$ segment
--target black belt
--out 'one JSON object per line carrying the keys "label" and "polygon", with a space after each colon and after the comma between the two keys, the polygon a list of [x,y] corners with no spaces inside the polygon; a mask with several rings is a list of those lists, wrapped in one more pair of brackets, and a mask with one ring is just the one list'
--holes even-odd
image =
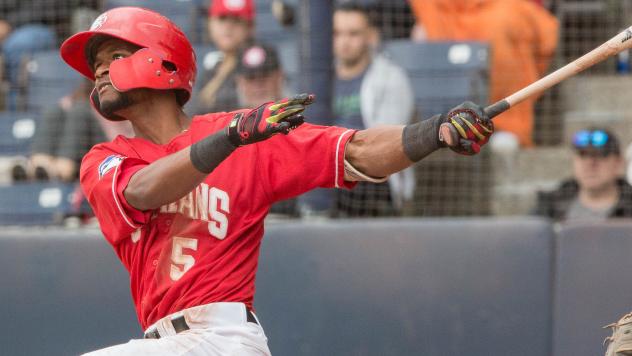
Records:
{"label": "black belt", "polygon": [[[172,325],[177,334],[178,333],[191,329],[186,322],[184,315],[178,317],[171,320]],[[150,331],[144,334],[144,339],[157,339],[161,338],[161,337],[157,329],[152,330],[154,331]],[[257,320],[254,315],[250,310],[246,310],[247,318],[247,322],[258,324]]]}

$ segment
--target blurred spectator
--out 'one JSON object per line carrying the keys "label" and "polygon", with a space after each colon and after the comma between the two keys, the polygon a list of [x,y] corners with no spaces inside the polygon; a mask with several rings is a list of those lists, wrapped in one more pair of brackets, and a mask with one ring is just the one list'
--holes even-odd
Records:
{"label": "blurred spectator", "polygon": [[[345,2],[336,7],[333,20],[334,36],[335,79],[334,84],[334,125],[356,129],[363,129],[385,124],[396,125],[406,124],[412,119],[414,112],[414,97],[410,82],[404,70],[374,51],[379,41],[379,34],[372,21],[372,13],[367,8],[352,2]],[[390,177],[388,183],[375,183],[361,182],[352,190],[338,190],[336,196],[336,214],[342,216],[368,216],[391,215],[407,200],[412,198],[414,187],[414,176],[411,168]]]}
{"label": "blurred spectator", "polygon": [[562,182],[557,190],[550,192],[543,192],[539,193],[537,205],[535,210],[536,214],[548,217],[557,220],[568,220],[597,221],[611,218],[632,217],[632,187],[623,179],[624,163],[619,142],[612,132],[601,128],[592,128],[579,131],[574,135],[572,144],[574,151],[573,161],[574,175],[572,179]]}
{"label": "blurred spectator", "polygon": [[[61,39],[71,32],[70,27],[74,19],[79,12],[86,8],[95,9],[97,5],[97,0],[1,0],[0,5],[0,41],[4,65],[4,75],[13,89],[19,85],[19,69],[23,56],[39,51],[54,49],[58,44],[58,35]],[[16,92],[12,90],[9,97],[9,109],[14,109]]]}
{"label": "blurred spectator", "polygon": [[193,104],[195,114],[203,114],[211,112],[228,111],[238,109],[236,82],[235,78],[239,51],[251,42],[254,34],[254,22],[255,10],[253,0],[212,0],[209,12],[208,30],[212,43],[217,47],[218,52],[209,55],[203,60],[204,69],[200,82],[201,88],[197,94]]}
{"label": "blurred spectator", "polygon": [[[468,41],[475,40],[488,41],[492,48],[490,88],[490,102],[494,102],[503,98],[536,80],[545,73],[557,45],[558,23],[554,16],[541,6],[529,0],[409,0],[418,22],[412,34],[412,39],[420,41]],[[531,98],[502,114],[494,120],[496,129],[510,132],[516,135],[521,145],[532,146],[533,121],[535,98]]]}
{"label": "blurred spectator", "polygon": [[31,149],[32,153],[26,165],[16,165],[13,169],[13,178],[18,181],[27,179],[48,180],[75,181],[78,177],[78,169],[82,158],[92,146],[98,143],[113,139],[118,134],[133,136],[129,122],[114,122],[103,119],[90,106],[88,98],[93,88],[92,82],[84,79],[74,92],[62,98],[56,106],[45,111],[43,120],[37,127]]}
{"label": "blurred spectator", "polygon": [[240,107],[249,108],[258,107],[261,103],[280,100],[285,96],[284,83],[284,77],[277,52],[274,48],[263,44],[253,44],[240,52],[239,60],[236,73],[236,80]]}
{"label": "blurred spectator", "polygon": [[[279,100],[290,95],[284,90],[284,76],[278,56],[277,51],[272,47],[261,44],[253,44],[240,51],[236,74],[237,89],[240,107],[249,108],[258,107],[262,103]],[[275,203],[271,208],[268,217],[276,218],[281,217],[296,217],[300,216],[297,206],[296,198]]]}

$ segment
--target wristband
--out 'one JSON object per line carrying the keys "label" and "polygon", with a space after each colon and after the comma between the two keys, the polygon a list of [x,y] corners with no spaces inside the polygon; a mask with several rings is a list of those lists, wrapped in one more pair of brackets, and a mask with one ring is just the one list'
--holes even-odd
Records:
{"label": "wristband", "polygon": [[226,158],[236,149],[236,146],[232,144],[226,133],[222,130],[211,135],[195,143],[190,146],[190,159],[194,167],[200,172],[209,174]]}
{"label": "wristband", "polygon": [[431,153],[444,146],[439,139],[439,128],[444,119],[443,115],[436,115],[431,118],[426,120],[405,126],[402,135],[402,142],[404,151],[407,157],[413,162],[419,161]]}

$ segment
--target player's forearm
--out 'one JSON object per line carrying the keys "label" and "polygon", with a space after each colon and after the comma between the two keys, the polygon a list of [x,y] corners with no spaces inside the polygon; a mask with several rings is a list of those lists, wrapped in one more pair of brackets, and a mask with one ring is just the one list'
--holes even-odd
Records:
{"label": "player's forearm", "polygon": [[377,177],[384,177],[407,168],[413,163],[405,154],[402,143],[402,133],[404,126],[382,126],[359,131],[355,134],[345,149],[345,159],[357,169],[368,176]]}
{"label": "player's forearm", "polygon": [[174,154],[162,158],[145,167],[132,176],[129,183],[124,192],[126,200],[135,208],[141,210],[155,209],[178,200],[194,189],[226,158],[236,149],[224,131],[219,131]]}
{"label": "player's forearm", "polygon": [[178,152],[162,158],[156,161],[140,170],[132,176],[124,192],[124,196],[129,204],[136,209],[143,211],[152,209],[156,209],[164,205],[178,200],[187,194],[203,181],[207,174],[199,171],[193,165],[190,159],[190,146]]}

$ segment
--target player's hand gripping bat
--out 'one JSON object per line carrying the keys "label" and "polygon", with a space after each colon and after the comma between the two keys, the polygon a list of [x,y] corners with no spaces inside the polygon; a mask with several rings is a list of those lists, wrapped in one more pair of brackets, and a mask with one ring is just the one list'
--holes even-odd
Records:
{"label": "player's hand gripping bat", "polygon": [[576,60],[507,97],[485,108],[483,113],[479,111],[480,107],[472,103],[465,103],[449,112],[446,117],[446,122],[442,124],[439,130],[439,140],[458,153],[468,155],[476,154],[487,141],[493,132],[493,124],[489,120],[530,97],[539,94],[566,79],[624,50],[632,48],[632,26],[595,49]]}

